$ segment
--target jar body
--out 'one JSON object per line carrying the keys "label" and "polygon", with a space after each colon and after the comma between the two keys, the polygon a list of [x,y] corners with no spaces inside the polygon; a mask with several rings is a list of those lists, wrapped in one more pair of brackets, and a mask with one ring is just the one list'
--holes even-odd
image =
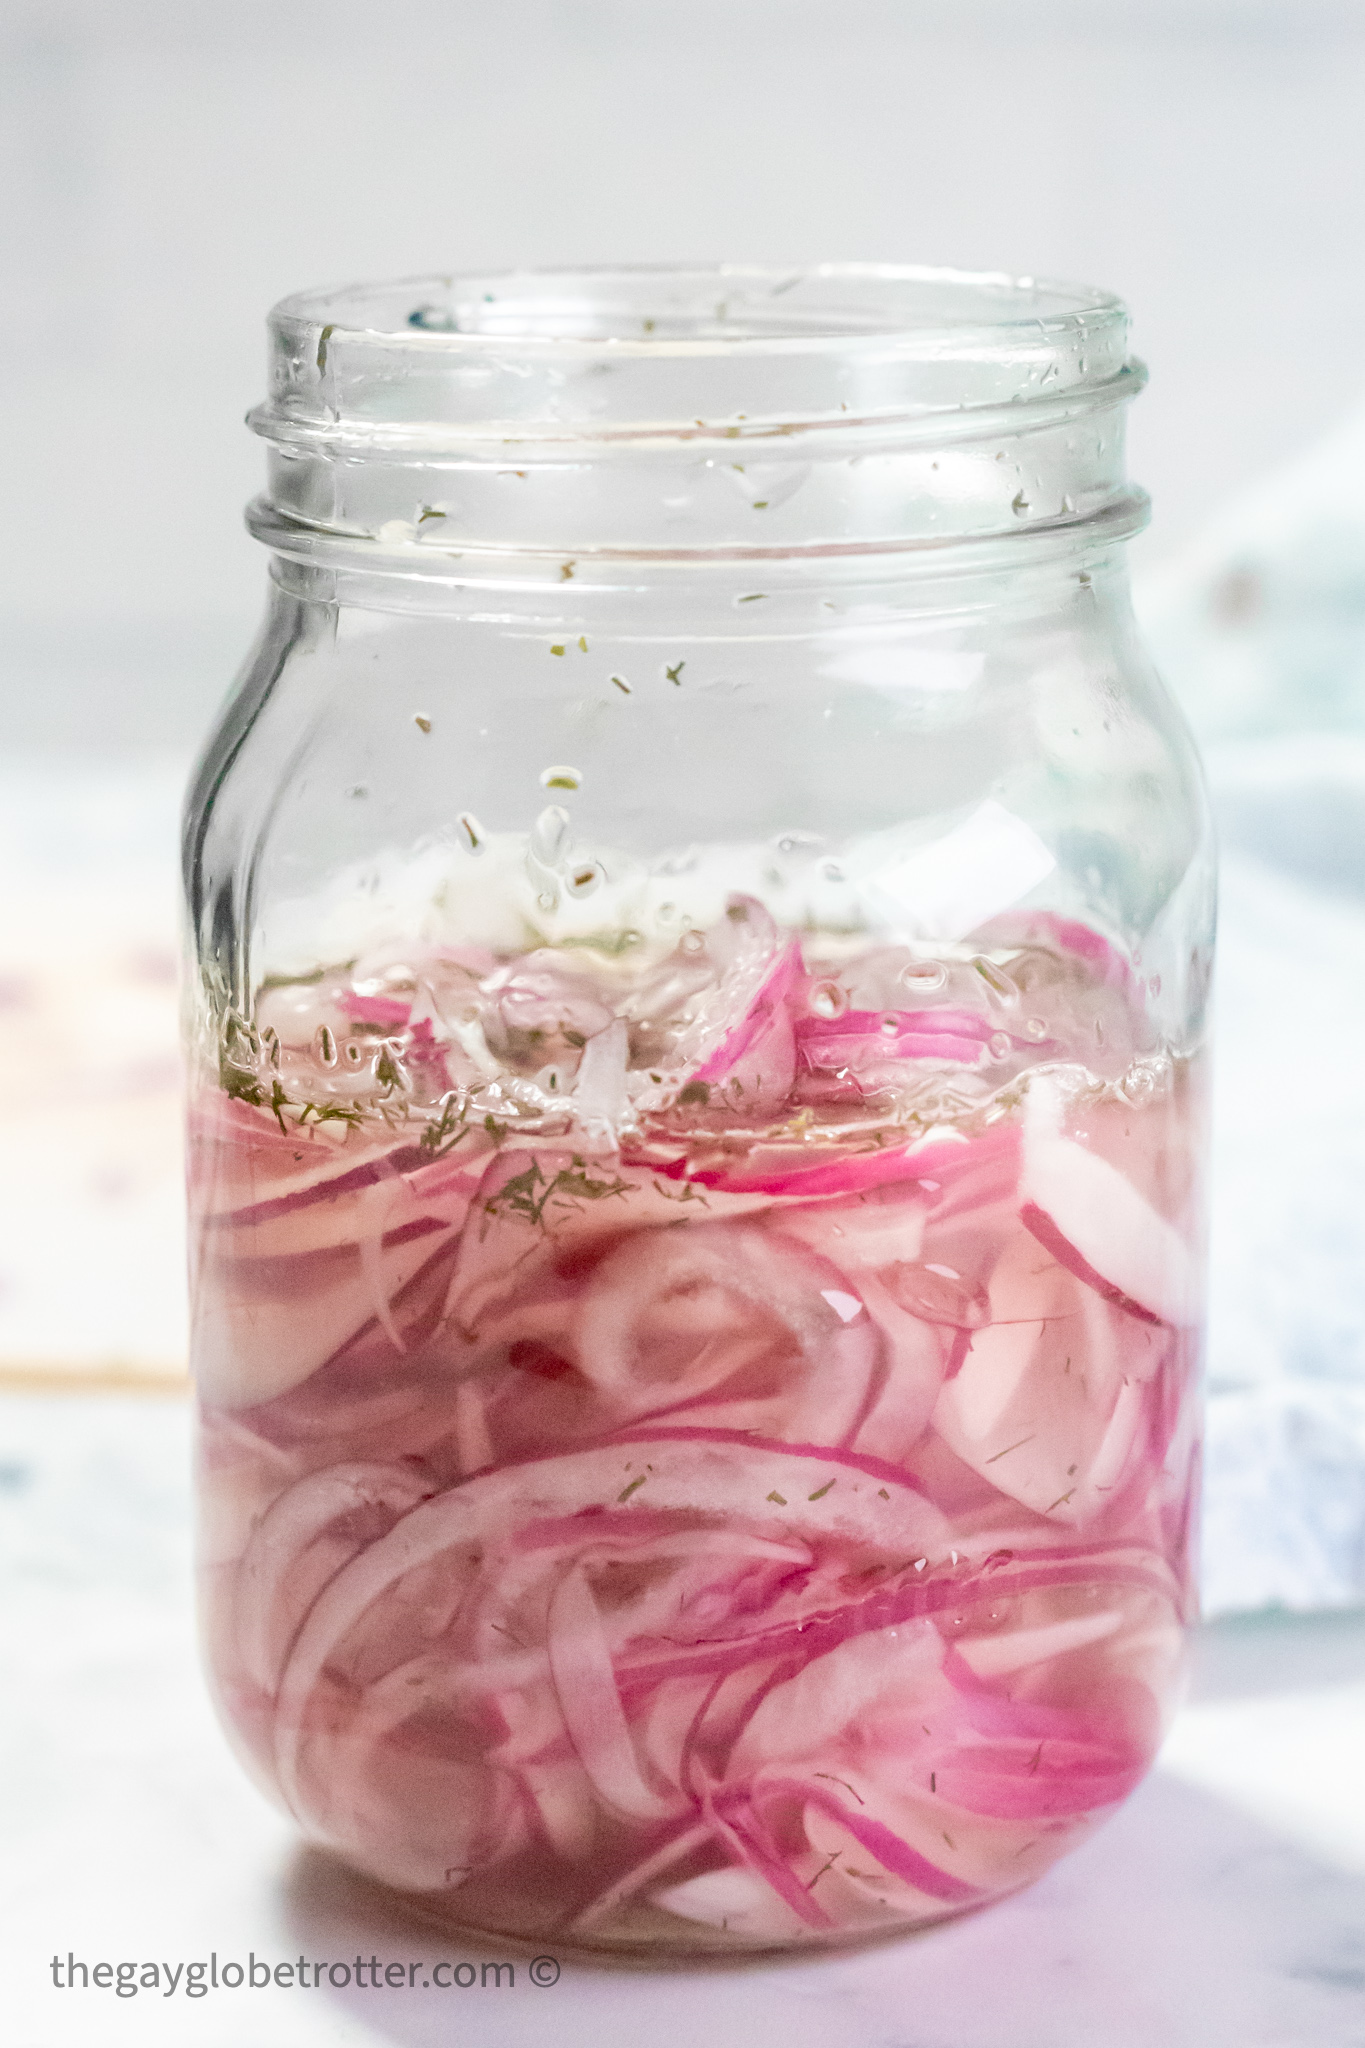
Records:
{"label": "jar body", "polygon": [[1036,561],[869,578],[820,562],[765,582],[745,563],[595,584],[582,566],[494,603],[281,563],[261,649],[207,754],[185,836],[193,944],[191,1186],[205,1639],[221,1712],[254,1771],[315,1839],[456,1925],[651,1953],[819,1945],[927,1923],[1028,1883],[1125,1797],[1151,1762],[1179,1681],[1196,1477],[1211,849],[1191,742],[1136,644],[1118,551],[1083,545]]}

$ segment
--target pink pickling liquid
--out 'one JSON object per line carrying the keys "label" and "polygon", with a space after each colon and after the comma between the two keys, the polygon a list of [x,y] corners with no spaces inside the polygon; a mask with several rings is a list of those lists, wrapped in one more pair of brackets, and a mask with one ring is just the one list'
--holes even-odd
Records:
{"label": "pink pickling liquid", "polygon": [[313,978],[267,998],[255,1067],[227,1065],[192,1110],[197,1362],[202,1404],[202,1580],[209,1657],[222,1711],[257,1775],[315,1839],[456,1925],[656,1952],[825,1944],[933,1921],[1028,1883],[1126,1797],[1152,1760],[1177,1683],[1190,1588],[1199,1284],[1196,1069],[1153,1056],[1133,988],[1104,943],[1078,926],[1034,929],[935,979],[892,950],[814,961],[743,898],[728,921],[641,972],[543,949],[519,962],[456,954]]}

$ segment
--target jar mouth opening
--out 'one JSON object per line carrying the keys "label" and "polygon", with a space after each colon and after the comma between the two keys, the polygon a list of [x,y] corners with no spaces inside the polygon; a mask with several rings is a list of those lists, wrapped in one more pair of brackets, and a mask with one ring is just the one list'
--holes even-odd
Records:
{"label": "jar mouth opening", "polygon": [[1070,329],[1090,335],[1113,322],[1126,327],[1125,307],[1115,295],[1087,285],[923,266],[845,263],[783,268],[751,265],[612,266],[440,275],[308,289],[280,301],[271,320],[327,327],[330,341],[373,339],[456,356],[524,349],[538,360],[545,353],[707,357],[722,352],[828,355],[870,344],[894,345],[901,354],[977,353],[983,346],[1008,350],[1049,338],[1056,344]]}
{"label": "jar mouth opening", "polygon": [[1127,313],[1120,299],[1092,287],[910,266],[839,264],[787,270],[739,266],[531,271],[420,278],[307,291],[282,301],[271,314],[271,389],[251,423],[269,439],[432,448],[459,443],[537,439],[590,441],[796,432],[861,423],[916,422],[930,430],[947,416],[1062,404],[1081,410],[1128,394]]}

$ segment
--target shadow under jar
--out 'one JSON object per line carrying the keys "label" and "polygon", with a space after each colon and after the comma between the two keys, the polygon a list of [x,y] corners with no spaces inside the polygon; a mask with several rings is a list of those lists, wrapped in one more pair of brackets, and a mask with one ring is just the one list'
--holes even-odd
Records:
{"label": "shadow under jar", "polygon": [[259,644],[206,750],[187,809],[184,864],[192,945],[190,1158],[203,1618],[218,1706],[245,1760],[312,1838],[453,1926],[657,1955],[823,1946],[940,1920],[1027,1884],[1118,1805],[1150,1765],[1178,1686],[1191,1593],[1213,856],[1193,745],[1135,637],[1120,546],[1146,515],[1123,470],[1123,406],[1140,385],[1121,304],[1087,288],[905,269],[833,267],[805,272],[640,270],[431,279],[301,295],[273,313],[267,488],[250,521],[271,552],[272,596]]}

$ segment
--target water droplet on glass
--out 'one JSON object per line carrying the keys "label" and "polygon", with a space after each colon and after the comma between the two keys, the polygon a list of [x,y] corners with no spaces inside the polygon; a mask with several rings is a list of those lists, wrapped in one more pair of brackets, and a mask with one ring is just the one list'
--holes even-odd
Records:
{"label": "water droplet on glass", "polygon": [[559,806],[549,806],[536,819],[530,834],[530,849],[533,855],[545,865],[552,866],[558,862],[565,849],[571,822],[567,813]]}
{"label": "water droplet on glass", "polygon": [[629,928],[621,933],[620,943],[623,948],[629,948],[639,945],[642,941],[642,935],[637,929]]}
{"label": "water droplet on glass", "polygon": [[1152,996],[1160,996],[1162,987],[1162,980],[1160,974],[1153,974],[1148,981],[1148,987]]}
{"label": "water droplet on glass", "polygon": [[483,829],[476,817],[471,813],[466,812],[459,815],[457,822],[461,839],[467,851],[474,855],[480,855],[485,851],[486,839]]}
{"label": "water droplet on glass", "polygon": [[1046,1035],[1046,1025],[1042,1018],[1034,1016],[1027,1019],[1024,1025],[1024,1033],[1026,1037],[1035,1042],[1042,1040]]}
{"label": "water droplet on glass", "polygon": [[557,900],[556,895],[550,891],[542,891],[537,898],[537,904],[542,912],[551,912],[555,909]]}
{"label": "water droplet on glass", "polygon": [[947,979],[946,968],[940,963],[931,961],[911,962],[901,972],[899,979],[906,988],[918,994],[933,992],[943,987]]}
{"label": "water droplet on glass", "polygon": [[835,1019],[843,1013],[847,1006],[847,998],[844,990],[832,981],[823,981],[816,984],[809,993],[809,1009],[818,1017],[828,1020]]}
{"label": "water droplet on glass", "polygon": [[843,868],[835,861],[826,861],[821,864],[821,872],[825,878],[833,882],[843,882],[845,878]]}
{"label": "water droplet on glass", "polygon": [[988,1042],[988,1048],[992,1057],[997,1060],[1003,1060],[1008,1056],[1011,1050],[1011,1040],[1007,1033],[1000,1032],[992,1034]]}
{"label": "water droplet on glass", "polygon": [[979,956],[973,962],[974,970],[998,1000],[1010,1007],[1018,1001],[1018,990],[1015,984],[1003,970],[987,958]]}
{"label": "water droplet on glass", "polygon": [[580,770],[567,765],[551,765],[542,771],[539,779],[542,787],[576,791],[581,787],[582,777]]}
{"label": "water droplet on glass", "polygon": [[691,956],[699,953],[703,950],[705,942],[702,934],[696,931],[689,931],[683,934],[680,944],[682,950]]}

